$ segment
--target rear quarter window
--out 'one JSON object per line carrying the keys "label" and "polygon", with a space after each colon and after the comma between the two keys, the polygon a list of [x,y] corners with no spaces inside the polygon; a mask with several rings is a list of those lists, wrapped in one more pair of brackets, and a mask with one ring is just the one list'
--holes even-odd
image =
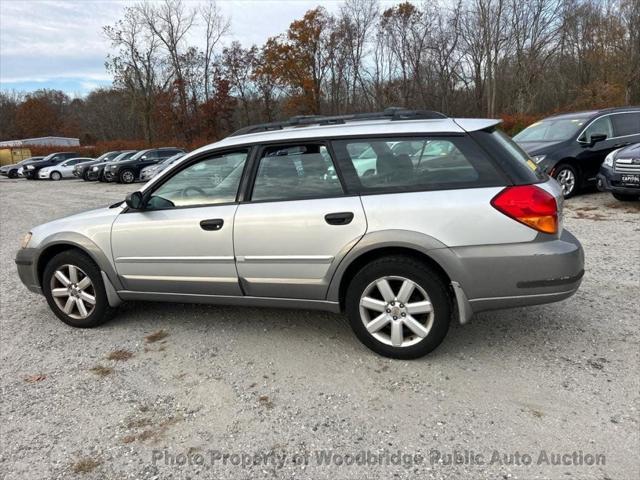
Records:
{"label": "rear quarter window", "polygon": [[346,140],[333,140],[332,145],[349,191],[353,193],[364,193],[412,191],[483,187],[505,185],[505,178],[482,150],[478,148],[470,138],[463,136],[440,137],[418,136],[414,137],[362,138]]}
{"label": "rear quarter window", "polygon": [[611,120],[613,124],[614,135],[615,137],[632,135],[640,135],[640,111],[636,112],[623,113],[611,115]]}
{"label": "rear quarter window", "polygon": [[533,162],[525,152],[506,134],[498,129],[492,128],[492,129],[479,131],[470,133],[471,138],[481,147],[485,150],[492,160],[498,164],[500,168],[508,177],[511,183],[516,185],[540,183],[548,179],[547,174]]}

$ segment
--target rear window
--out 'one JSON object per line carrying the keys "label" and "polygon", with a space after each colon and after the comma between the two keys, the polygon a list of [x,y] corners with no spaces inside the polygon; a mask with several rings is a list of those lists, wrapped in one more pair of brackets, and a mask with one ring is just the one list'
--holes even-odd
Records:
{"label": "rear window", "polygon": [[546,180],[548,177],[510,137],[503,132],[494,128],[494,129],[472,132],[470,135],[491,157],[508,176],[512,183],[518,185],[535,183],[539,183]]}
{"label": "rear window", "polygon": [[350,192],[365,193],[428,190],[493,186],[504,185],[505,181],[497,169],[483,152],[467,137],[424,137],[381,138],[341,140],[332,142],[335,153]]}

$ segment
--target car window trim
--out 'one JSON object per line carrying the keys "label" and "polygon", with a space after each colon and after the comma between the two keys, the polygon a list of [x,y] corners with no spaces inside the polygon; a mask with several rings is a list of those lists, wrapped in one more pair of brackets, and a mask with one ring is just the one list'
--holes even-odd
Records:
{"label": "car window trim", "polygon": [[[343,182],[335,156],[330,146],[330,140],[322,138],[320,139],[288,139],[290,140],[283,139],[271,142],[262,142],[258,144],[255,157],[251,169],[244,194],[243,199],[240,203],[270,203],[291,201],[310,200],[318,199],[341,198],[349,196],[346,186]],[[254,200],[252,198],[260,162],[263,152],[268,148],[280,146],[290,146],[305,145],[312,144],[324,146],[329,154],[332,163],[342,189],[342,195],[336,195],[335,194],[320,196],[314,196],[294,198],[278,199]]]}
{"label": "car window trim", "polygon": [[188,206],[159,208],[151,210],[135,210],[131,209],[127,206],[121,213],[128,213],[150,211],[173,210],[191,208],[213,207],[218,206],[231,205],[240,203],[239,198],[243,180],[247,172],[247,167],[255,146],[245,146],[239,145],[225,148],[206,151],[192,157],[187,160],[174,169],[169,168],[160,173],[157,182],[151,185],[149,189],[143,192],[143,197],[146,202],[157,189],[180,172],[192,165],[212,157],[245,150],[247,151],[247,155],[236,194],[235,200],[231,202],[218,203],[214,204],[190,205]]}
{"label": "car window trim", "polygon": [[[583,145],[587,145],[591,142],[584,141],[580,139],[586,130],[595,122],[600,119],[608,116],[626,114],[631,114],[633,113],[640,114],[640,110],[630,110],[632,111],[617,112],[613,112],[601,115],[595,118],[586,125],[579,134],[576,138],[576,142]],[[620,138],[624,138],[632,136],[640,135],[640,131],[639,133],[626,135],[607,137],[606,140],[611,140]],[[612,121],[611,123],[612,131],[615,131],[614,126]]]}

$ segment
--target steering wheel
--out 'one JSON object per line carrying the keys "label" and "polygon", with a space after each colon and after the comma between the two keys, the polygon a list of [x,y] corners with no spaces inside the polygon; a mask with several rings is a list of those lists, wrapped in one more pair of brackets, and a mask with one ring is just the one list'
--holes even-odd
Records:
{"label": "steering wheel", "polygon": [[[193,196],[198,196],[198,195],[206,197],[207,195],[205,191],[198,187],[194,186],[190,186],[182,190],[181,195],[182,198],[187,198]],[[189,193],[189,192],[193,192],[194,193]],[[195,195],[192,194],[195,193]]]}

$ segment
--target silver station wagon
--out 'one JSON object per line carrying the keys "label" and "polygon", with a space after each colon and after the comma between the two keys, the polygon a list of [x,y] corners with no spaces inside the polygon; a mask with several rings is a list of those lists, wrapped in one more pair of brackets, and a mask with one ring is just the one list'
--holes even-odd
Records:
{"label": "silver station wagon", "polygon": [[467,322],[475,312],[559,301],[574,294],[582,281],[584,260],[580,242],[562,226],[562,192],[555,180],[549,178],[497,127],[499,121],[483,119],[454,119],[435,112],[389,109],[384,112],[333,117],[295,117],[288,121],[247,127],[221,141],[188,154],[120,203],[38,226],[26,235],[16,260],[20,277],[29,290],[44,294],[54,314],[73,327],[94,327],[108,320],[122,301],[141,300],[300,308],[345,312],[357,337],[376,353],[397,358],[417,358],[440,345],[452,321]]}

